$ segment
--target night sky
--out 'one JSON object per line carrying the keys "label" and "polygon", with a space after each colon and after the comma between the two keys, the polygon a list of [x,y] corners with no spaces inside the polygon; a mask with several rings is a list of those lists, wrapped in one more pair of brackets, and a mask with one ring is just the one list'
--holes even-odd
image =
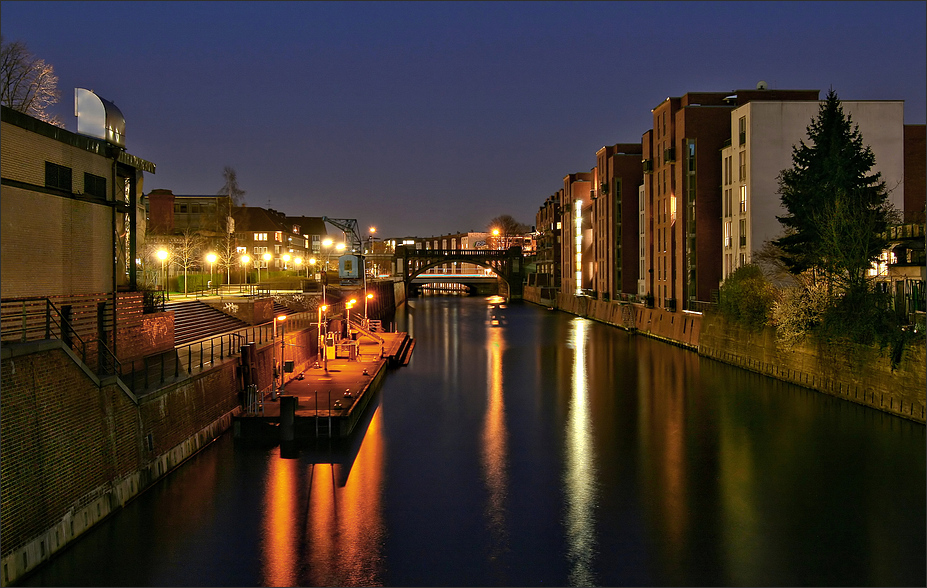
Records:
{"label": "night sky", "polygon": [[594,167],[596,150],[607,144],[637,142],[652,125],[650,110],[667,97],[694,91],[726,91],[754,87],[762,79],[773,89],[834,89],[843,100],[905,100],[905,123],[925,123],[926,2],[668,2],[518,3],[24,2],[3,1],[0,11],[4,41],[18,40],[55,67],[63,97],[54,110],[75,131],[74,87],[86,87],[116,104],[125,115],[128,152],[157,164],[157,174],[145,174],[144,192],[163,187],[177,194],[216,194],[226,165],[235,168],[248,205],[274,208],[288,214],[358,219],[361,227],[377,226],[379,236],[391,237],[485,230],[491,218],[507,213],[530,226],[541,203],[560,188],[565,175]]}

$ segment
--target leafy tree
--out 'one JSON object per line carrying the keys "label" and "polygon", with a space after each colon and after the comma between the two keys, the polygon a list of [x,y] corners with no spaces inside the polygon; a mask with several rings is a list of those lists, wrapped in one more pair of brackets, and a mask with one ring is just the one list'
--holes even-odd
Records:
{"label": "leafy tree", "polygon": [[36,58],[22,41],[6,42],[0,35],[0,103],[15,110],[60,127],[65,126],[58,116],[49,114],[48,108],[57,103],[60,97],[60,93],[57,87],[58,79],[52,66],[41,59]]}
{"label": "leafy tree", "polygon": [[829,284],[836,279],[845,289],[857,291],[866,288],[866,271],[887,245],[883,235],[892,214],[887,191],[880,173],[871,171],[876,159],[870,148],[864,145],[861,134],[849,115],[845,115],[836,93],[831,89],[820,107],[818,115],[807,128],[809,144],[802,140],[793,150],[793,166],[781,172],[779,178],[779,193],[787,215],[778,218],[786,233],[773,243],[781,249],[783,262],[795,275],[809,270],[826,278]]}
{"label": "leafy tree", "polygon": [[530,227],[517,221],[510,215],[505,214],[494,218],[489,222],[488,232],[492,235],[490,238],[493,243],[493,249],[506,249],[513,245],[515,237],[521,237],[530,230]]}

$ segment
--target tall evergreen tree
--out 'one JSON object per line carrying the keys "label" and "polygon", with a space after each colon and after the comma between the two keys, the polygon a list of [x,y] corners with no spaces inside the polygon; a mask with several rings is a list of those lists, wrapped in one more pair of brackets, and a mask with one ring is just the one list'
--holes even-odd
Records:
{"label": "tall evergreen tree", "polygon": [[785,228],[785,235],[774,242],[782,251],[782,260],[793,273],[801,273],[809,269],[843,285],[848,292],[866,288],[866,271],[887,245],[883,235],[892,213],[885,184],[878,172],[872,173],[875,157],[870,148],[864,144],[858,128],[844,112],[836,93],[831,89],[820,107],[818,115],[807,128],[809,144],[802,140],[793,150],[793,166],[781,172],[779,178],[779,193],[787,215],[777,218]]}

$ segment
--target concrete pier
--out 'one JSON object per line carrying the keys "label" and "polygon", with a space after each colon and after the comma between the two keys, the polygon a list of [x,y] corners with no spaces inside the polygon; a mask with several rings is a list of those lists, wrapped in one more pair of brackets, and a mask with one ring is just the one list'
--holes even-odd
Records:
{"label": "concrete pier", "polygon": [[278,401],[272,401],[269,389],[264,394],[263,406],[235,417],[233,423],[235,438],[274,441],[296,441],[314,438],[341,438],[350,435],[370,400],[378,388],[389,366],[406,364],[413,345],[407,333],[376,333],[383,339],[383,343],[362,335],[358,336],[354,350],[350,353],[334,354],[329,347],[329,360],[319,362],[300,373],[289,374],[282,390],[278,391]]}

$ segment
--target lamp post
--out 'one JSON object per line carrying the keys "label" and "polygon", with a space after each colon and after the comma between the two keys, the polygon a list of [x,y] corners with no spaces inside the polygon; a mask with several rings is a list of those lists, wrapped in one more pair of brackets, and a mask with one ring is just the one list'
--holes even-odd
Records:
{"label": "lamp post", "polygon": [[322,356],[325,371],[327,374],[327,356],[325,346],[325,341],[323,333],[322,316],[323,312],[327,312],[328,307],[325,305],[320,305],[318,309],[318,319],[319,341],[319,351],[321,358]]}
{"label": "lamp post", "polygon": [[368,301],[373,299],[373,294],[371,293],[367,293],[365,297],[365,310],[364,314],[365,328],[368,323],[369,323],[368,312]]}
{"label": "lamp post", "polygon": [[213,273],[214,265],[217,259],[216,253],[209,253],[206,258],[210,266],[210,286],[213,279]]}
{"label": "lamp post", "polygon": [[494,238],[495,244],[495,249],[501,249],[501,247],[499,247],[499,243],[498,239],[499,235],[499,229],[495,228],[492,230],[492,234]]}
{"label": "lamp post", "polygon": [[168,289],[166,284],[165,265],[165,261],[168,257],[168,252],[164,249],[162,249],[157,252],[157,257],[161,260],[162,287],[168,300],[169,300],[169,294]]}
{"label": "lamp post", "polygon": [[273,341],[272,345],[273,353],[273,371],[272,394],[271,401],[277,401],[277,377],[279,372],[281,382],[280,391],[283,391],[283,373],[284,353],[285,339],[284,326],[281,324],[281,359],[278,371],[278,366],[276,358],[276,345],[277,325],[278,321],[282,323],[286,320],[286,315],[282,315],[274,317],[273,326]]}
{"label": "lamp post", "polygon": [[[272,258],[271,253],[265,252],[262,256],[262,258],[265,263],[267,271],[267,275],[269,279],[269,272],[270,270],[269,263]],[[260,284],[260,268],[258,268],[258,281]]]}
{"label": "lamp post", "polygon": [[288,254],[284,254],[282,255],[282,259],[284,262],[284,271],[288,270],[288,263],[290,259],[290,255]]}
{"label": "lamp post", "polygon": [[245,254],[240,257],[239,261],[242,268],[242,280],[240,280],[240,285],[242,282],[246,282],[246,267],[248,263],[249,263],[251,259],[249,255]]}
{"label": "lamp post", "polygon": [[309,259],[307,265],[306,269],[307,273],[306,276],[308,279],[309,275],[309,266],[313,266],[313,270],[316,263],[317,265],[317,261],[314,257]]}
{"label": "lamp post", "polygon": [[301,265],[303,264],[303,260],[302,257],[297,256],[294,260],[295,266],[296,264],[297,275],[301,275]]}

